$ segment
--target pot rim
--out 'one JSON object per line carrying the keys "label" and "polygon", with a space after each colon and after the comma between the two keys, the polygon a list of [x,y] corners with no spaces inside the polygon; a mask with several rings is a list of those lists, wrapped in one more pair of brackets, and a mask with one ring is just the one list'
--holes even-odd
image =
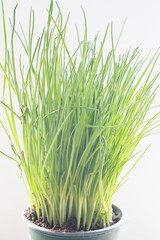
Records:
{"label": "pot rim", "polygon": [[69,237],[77,237],[92,236],[105,234],[106,232],[110,232],[115,230],[121,227],[124,222],[125,222],[127,218],[127,214],[125,209],[118,207],[114,204],[111,206],[117,210],[119,210],[121,215],[121,219],[116,223],[108,227],[96,230],[85,231],[81,232],[60,232],[52,231],[48,229],[38,226],[37,225],[33,223],[24,216],[24,214],[25,210],[22,215],[23,222],[31,229],[48,235],[64,237],[64,236]]}

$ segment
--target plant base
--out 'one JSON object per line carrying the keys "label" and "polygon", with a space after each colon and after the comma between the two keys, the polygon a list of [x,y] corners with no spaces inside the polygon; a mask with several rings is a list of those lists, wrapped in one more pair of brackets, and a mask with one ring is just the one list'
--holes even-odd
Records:
{"label": "plant base", "polygon": [[121,225],[125,222],[126,218],[126,212],[123,210],[113,205],[113,208],[120,212],[121,219],[115,224],[109,227],[97,230],[90,231],[74,232],[66,232],[52,231],[45,228],[40,227],[34,224],[30,221],[26,219],[26,218],[23,213],[23,218],[24,222],[28,225],[29,229],[30,236],[30,240],[65,240],[69,239],[74,240],[79,240],[83,239],[88,240],[118,240],[119,232]]}

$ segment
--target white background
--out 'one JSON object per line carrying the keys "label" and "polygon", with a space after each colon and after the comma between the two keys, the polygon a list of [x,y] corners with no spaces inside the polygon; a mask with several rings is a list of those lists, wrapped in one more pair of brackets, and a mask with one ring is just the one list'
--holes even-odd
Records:
{"label": "white background", "polygon": [[[115,36],[117,36],[125,19],[128,18],[119,47],[118,51],[122,51],[127,48],[133,49],[139,45],[146,53],[151,49],[155,50],[160,44],[160,1],[150,0],[136,0],[132,1],[124,0],[66,0],[58,2],[65,18],[69,10],[71,14],[69,25],[68,40],[69,47],[73,49],[76,44],[75,29],[75,23],[79,25],[80,34],[83,34],[83,29],[84,25],[82,12],[80,6],[83,6],[87,16],[88,26],[88,31],[89,39],[93,39],[93,37],[98,31],[102,37],[107,24],[113,19],[114,25],[114,30]],[[122,228],[120,238],[122,240],[144,240],[159,239],[160,205],[160,133],[147,138],[146,140],[142,142],[139,148],[143,148],[152,142],[152,145],[148,151],[130,175],[128,181],[119,191],[114,198],[114,203],[123,207],[128,211],[128,219],[126,223]],[[29,240],[26,226],[21,222],[21,213],[28,205],[27,197],[16,165],[12,162],[0,155],[0,240]],[[20,3],[17,10],[17,23],[21,22],[26,32],[27,32],[29,12],[31,6],[35,9],[36,21],[36,35],[40,31],[42,27],[46,22],[47,14],[45,8],[49,7],[49,0],[5,0],[5,11],[7,22],[7,29],[10,34],[10,27],[8,19],[12,16],[12,11],[16,3]],[[10,145],[6,137],[0,127],[0,149],[10,154]],[[0,60],[3,61],[4,52],[4,48],[2,32],[2,14],[0,10]],[[0,94],[2,94],[2,77],[0,80]],[[158,95],[156,104],[160,104],[160,99]],[[160,69],[160,63],[159,61],[156,71]]]}

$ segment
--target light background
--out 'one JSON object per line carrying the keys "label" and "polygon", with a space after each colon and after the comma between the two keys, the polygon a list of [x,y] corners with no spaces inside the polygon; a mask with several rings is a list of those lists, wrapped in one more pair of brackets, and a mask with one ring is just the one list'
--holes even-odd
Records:
{"label": "light background", "polygon": [[[80,29],[80,33],[83,34],[83,29],[84,25],[82,12],[80,6],[83,6],[87,16],[88,24],[88,34],[90,40],[99,31],[102,38],[107,23],[113,20],[114,24],[114,30],[115,36],[117,36],[125,19],[128,18],[119,47],[118,51],[122,51],[128,48],[132,49],[140,45],[146,54],[151,49],[155,50],[160,44],[160,1],[150,0],[136,0],[132,1],[118,0],[65,0],[63,1],[58,1],[61,7],[64,17],[70,10],[71,15],[69,23],[68,44],[71,49],[76,45],[75,26],[76,22]],[[148,151],[140,162],[129,176],[129,180],[119,191],[114,198],[114,203],[123,207],[128,211],[128,220],[121,230],[120,240],[150,240],[159,238],[160,208],[160,133],[149,137],[140,144],[139,148],[143,148],[152,142],[152,145]],[[16,165],[12,162],[0,155],[0,240],[29,240],[26,226],[21,222],[21,213],[28,205],[27,197]],[[8,19],[12,16],[12,11],[16,3],[20,3],[17,10],[17,23],[21,21],[23,28],[27,31],[30,6],[35,9],[36,21],[36,35],[40,31],[45,22],[47,14],[45,10],[49,5],[50,0],[5,0],[5,11],[6,15],[8,32],[10,33],[10,27]],[[0,149],[10,154],[10,143],[0,127]],[[0,60],[3,61],[4,51],[4,47],[2,33],[2,14],[0,10]],[[0,80],[0,95],[2,92],[2,77]],[[158,96],[156,105],[160,103],[160,99]],[[158,66],[160,71],[160,61]]]}

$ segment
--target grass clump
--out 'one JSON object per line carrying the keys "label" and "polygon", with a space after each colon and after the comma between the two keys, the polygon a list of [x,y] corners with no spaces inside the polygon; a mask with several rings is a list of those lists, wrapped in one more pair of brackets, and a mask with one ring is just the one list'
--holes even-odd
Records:
{"label": "grass clump", "polygon": [[[103,221],[105,226],[109,225],[112,211],[112,197],[123,183],[127,174],[120,180],[119,177],[124,167],[135,155],[135,150],[141,139],[148,135],[151,130],[156,127],[155,122],[156,114],[146,121],[146,116],[155,97],[157,89],[155,83],[159,73],[152,78],[152,72],[159,56],[159,49],[148,63],[141,55],[141,51],[137,48],[132,52],[128,50],[116,59],[115,53],[117,44],[114,45],[113,32],[113,25],[108,25],[100,46],[96,48],[97,37],[90,43],[87,39],[87,23],[84,11],[85,29],[84,37],[82,43],[77,29],[78,46],[73,55],[68,49],[65,38],[68,20],[63,24],[60,8],[57,17],[53,19],[53,1],[51,1],[47,25],[43,30],[34,47],[33,41],[34,31],[34,11],[31,10],[30,16],[28,38],[22,31],[22,36],[16,31],[15,20],[16,7],[13,14],[12,31],[9,51],[6,32],[4,8],[2,3],[3,21],[5,45],[5,63],[0,65],[4,76],[2,104],[4,108],[7,124],[0,122],[10,140],[14,156],[5,155],[16,162],[19,167],[28,195],[31,209],[34,205],[39,218],[40,214],[47,219],[50,225],[61,224],[71,217],[76,218],[78,231],[81,224],[89,230],[93,226],[99,221]],[[20,56],[19,63],[15,62],[15,55],[14,40],[16,36],[21,43],[28,60],[28,68],[23,66]],[[111,48],[106,57],[104,57],[104,45],[109,31],[111,35]],[[19,139],[19,130],[16,122],[20,120],[23,139],[23,145]],[[15,107],[13,103],[13,95],[17,100],[19,107],[19,114],[15,112]],[[9,95],[9,102],[6,102],[5,95],[7,91]],[[17,71],[21,76],[18,80]]]}

